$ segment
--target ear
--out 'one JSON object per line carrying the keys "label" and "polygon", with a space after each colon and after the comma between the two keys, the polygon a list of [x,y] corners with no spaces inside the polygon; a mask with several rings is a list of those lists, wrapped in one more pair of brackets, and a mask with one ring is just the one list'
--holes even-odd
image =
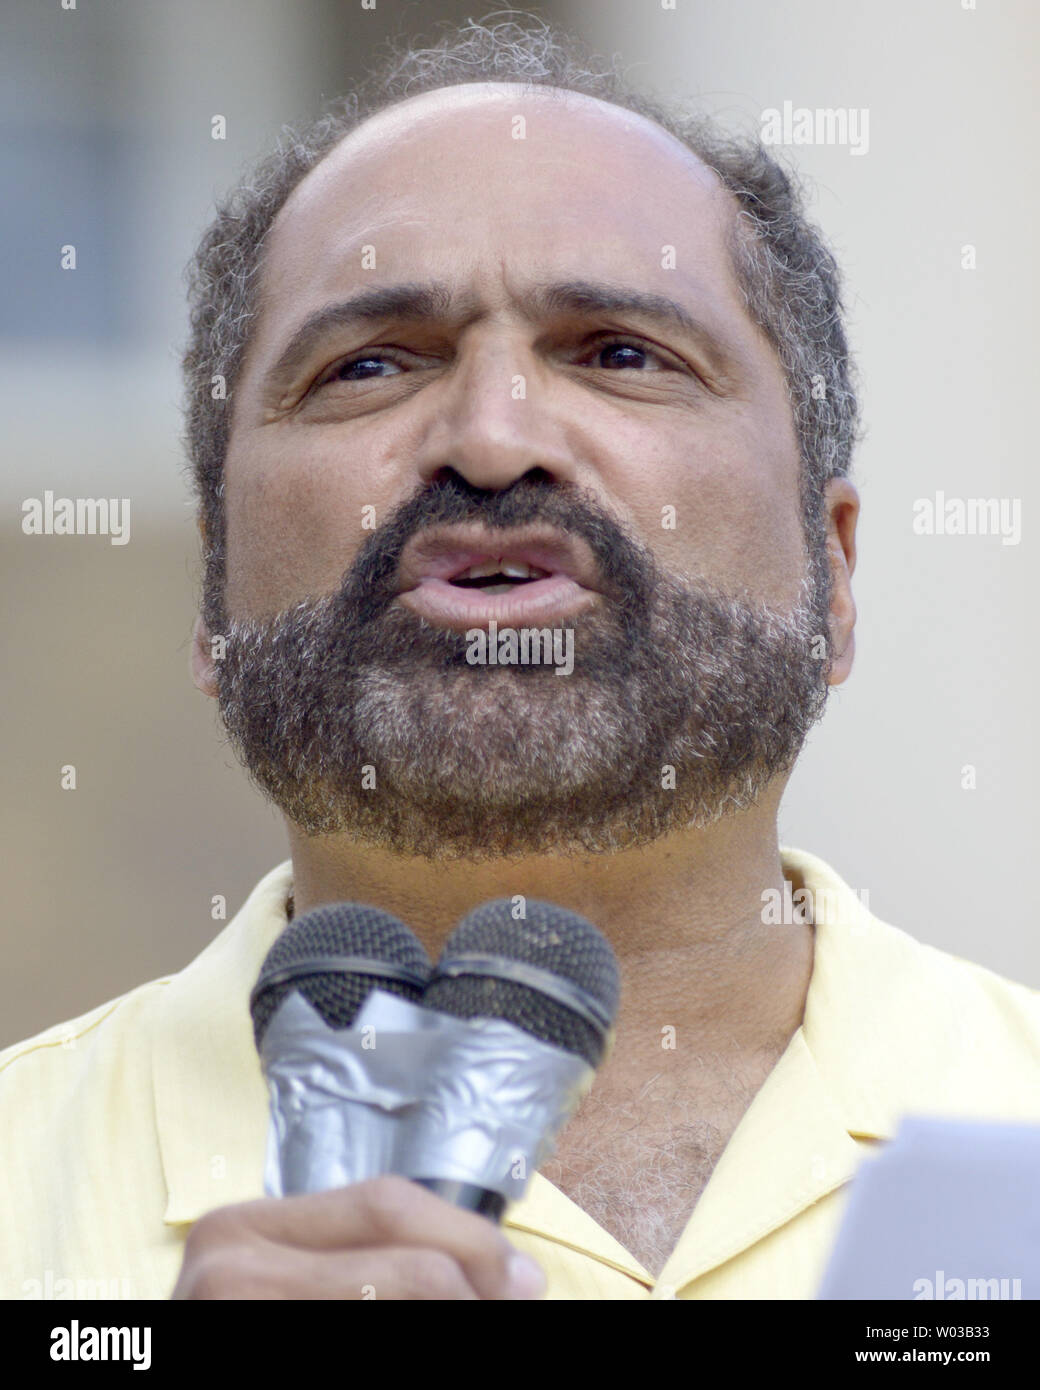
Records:
{"label": "ear", "polygon": [[829,642],[832,660],[828,683],[836,686],[846,680],[852,669],[855,646],[854,630],[857,615],[851,587],[851,579],[856,563],[855,533],[860,507],[859,495],[854,485],[846,478],[833,478],[826,484],[824,493],[827,524],[827,550],[831,573],[832,591],[830,603]]}
{"label": "ear", "polygon": [[203,693],[215,699],[217,693],[217,680],[214,659],[214,643],[203,618],[199,614],[194,624],[190,662],[192,677],[195,685]]}

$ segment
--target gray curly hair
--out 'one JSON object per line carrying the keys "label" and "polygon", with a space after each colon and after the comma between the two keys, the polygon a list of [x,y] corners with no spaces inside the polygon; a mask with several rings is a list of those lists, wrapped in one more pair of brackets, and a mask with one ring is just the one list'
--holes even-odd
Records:
{"label": "gray curly hair", "polygon": [[255,318],[266,236],[276,216],[298,184],[335,145],[369,117],[407,97],[461,83],[504,82],[560,88],[595,97],[649,118],[677,138],[710,167],[737,202],[730,251],[749,315],[766,333],[783,367],[802,458],[801,500],[808,533],[819,539],[823,487],[830,478],[848,473],[857,433],[857,404],[843,321],[840,274],[835,259],[805,211],[806,198],[800,183],[756,140],[732,137],[707,117],[664,105],[631,87],[614,61],[596,60],[578,40],[531,16],[488,24],[495,14],[450,29],[435,45],[421,49],[392,43],[389,59],[350,95],[338,100],[304,128],[286,128],[280,143],[220,204],[189,265],[190,338],[182,360],[186,386],[186,443],[204,534],[204,618],[214,632],[223,622],[225,535],[223,468],[229,434],[227,400],[215,397],[213,377],[222,376],[228,396],[235,388]]}

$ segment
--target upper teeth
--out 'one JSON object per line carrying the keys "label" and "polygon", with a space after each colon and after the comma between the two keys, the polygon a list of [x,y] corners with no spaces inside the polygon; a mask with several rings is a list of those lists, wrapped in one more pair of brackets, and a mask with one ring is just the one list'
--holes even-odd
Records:
{"label": "upper teeth", "polygon": [[501,574],[509,578],[525,579],[544,576],[548,572],[525,563],[505,560],[488,560],[471,566],[461,573],[454,576],[455,579],[473,579]]}

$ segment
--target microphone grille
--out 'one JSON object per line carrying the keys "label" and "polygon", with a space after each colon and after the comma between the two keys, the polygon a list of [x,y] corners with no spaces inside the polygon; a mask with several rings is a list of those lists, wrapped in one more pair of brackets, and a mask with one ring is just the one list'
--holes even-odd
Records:
{"label": "microphone grille", "polygon": [[[289,992],[297,989],[333,1029],[349,1028],[371,991],[376,988],[419,1003],[432,968],[428,956],[411,929],[391,914],[370,905],[346,902],[317,905],[292,922],[274,943],[264,961],[250,1004],[255,1038],[258,1050],[271,1018]],[[367,957],[373,968],[320,967],[285,980],[265,981],[280,971],[319,956]],[[395,967],[416,978],[400,978],[394,971]],[[381,963],[391,968],[386,974],[379,972]]]}
{"label": "microphone grille", "polygon": [[[614,952],[601,932],[584,917],[551,903],[527,898],[524,918],[514,919],[512,899],[500,899],[483,904],[465,917],[448,941],[423,998],[425,1006],[463,1018],[487,1017],[507,1020],[545,1042],[581,1056],[594,1068],[601,1062],[617,1009],[620,990],[619,970]],[[466,957],[485,958],[479,972],[467,973]],[[502,974],[489,973],[488,957],[503,962]],[[546,981],[549,993],[538,985],[538,972],[553,978]],[[509,978],[510,963],[519,964],[518,978]]]}

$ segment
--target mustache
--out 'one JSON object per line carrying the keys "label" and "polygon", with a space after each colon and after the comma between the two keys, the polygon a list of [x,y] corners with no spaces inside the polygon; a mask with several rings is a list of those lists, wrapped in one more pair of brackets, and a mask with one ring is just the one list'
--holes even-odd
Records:
{"label": "mustache", "polygon": [[657,566],[648,551],[628,535],[588,489],[525,476],[505,489],[493,491],[476,488],[454,472],[434,482],[395,508],[379,528],[364,543],[343,578],[338,598],[351,606],[362,623],[380,618],[397,596],[397,576],[402,552],[412,537],[435,525],[479,522],[490,530],[507,530],[539,521],[584,539],[592,551],[606,589],[619,595],[622,606],[635,613],[645,610],[659,580]]}

